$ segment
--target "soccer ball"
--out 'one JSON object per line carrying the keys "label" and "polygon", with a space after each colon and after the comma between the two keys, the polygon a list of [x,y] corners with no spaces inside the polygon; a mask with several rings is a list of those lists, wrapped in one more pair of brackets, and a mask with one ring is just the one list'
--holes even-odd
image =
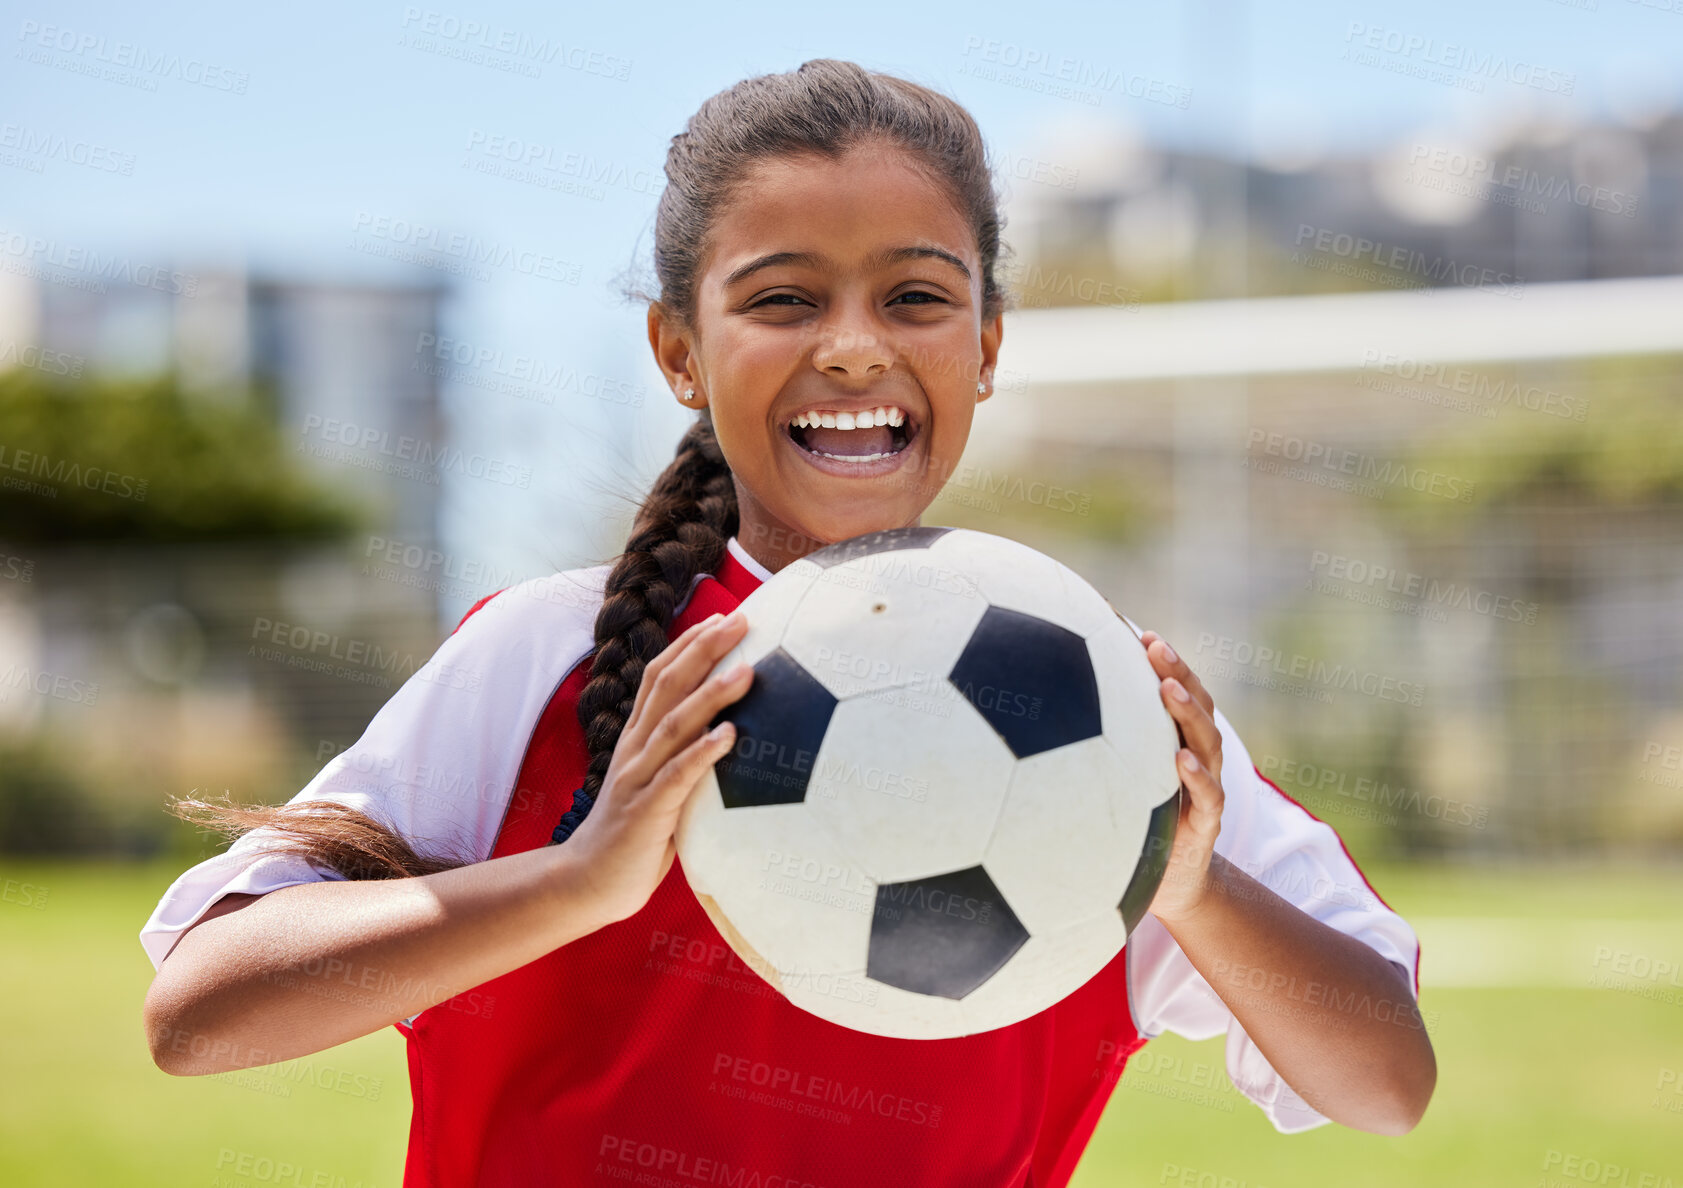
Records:
{"label": "soccer ball", "polygon": [[1161,702],[1158,679],[1136,633],[1094,589],[1068,568],[1017,541],[966,529],[914,527],[873,533],[830,546],[786,566],[743,601],[748,633],[714,671],[747,660],[756,671],[748,693],[721,714],[738,727],[734,748],[700,780],[681,816],[676,842],[683,873],[709,916],[739,957],[797,1006],[832,1022],[877,1035],[924,1039],[957,1037],[1009,1025],[1056,1004],[1113,960],[1144,913],[1162,878],[1179,813],[1178,728]]}

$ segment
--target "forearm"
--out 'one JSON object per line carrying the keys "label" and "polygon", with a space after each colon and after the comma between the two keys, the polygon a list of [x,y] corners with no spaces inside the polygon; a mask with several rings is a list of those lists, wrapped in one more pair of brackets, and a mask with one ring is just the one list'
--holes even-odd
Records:
{"label": "forearm", "polygon": [[161,965],[146,999],[145,1021],[156,1063],[178,1076],[240,1069],[304,1055],[369,1034],[529,962],[600,927],[600,915],[565,846],[542,848],[410,879],[323,881],[282,888],[188,930]]}
{"label": "forearm", "polygon": [[1208,890],[1188,917],[1163,922],[1184,953],[1214,989],[1270,1064],[1313,1109],[1341,1124],[1376,1133],[1401,1135],[1418,1123],[1436,1083],[1435,1057],[1410,989],[1397,968],[1364,943],[1314,919],[1217,854],[1210,862]]}

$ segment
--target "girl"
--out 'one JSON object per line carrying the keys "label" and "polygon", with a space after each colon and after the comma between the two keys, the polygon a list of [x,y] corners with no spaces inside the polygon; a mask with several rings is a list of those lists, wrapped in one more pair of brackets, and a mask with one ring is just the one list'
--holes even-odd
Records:
{"label": "girl", "polygon": [[708,100],[671,144],[654,237],[660,295],[649,303],[649,342],[677,397],[698,415],[641,509],[625,551],[613,564],[526,581],[480,601],[351,746],[284,807],[239,809],[182,801],[177,810],[249,832],[173,884],[140,935],[158,971],[144,1007],[155,1062],[174,1075],[204,1074],[303,1056],[394,1023],[407,1039],[414,1105],[405,1185],[580,1185],[627,1179],[680,1185],[1064,1185],[1129,1055],[1166,1028],[1197,1039],[1225,1032],[1229,1076],[1285,1132],[1331,1121],[1397,1135],[1419,1120],[1436,1081],[1432,1050],[1415,1009],[1418,947],[1411,929],[1372,894],[1335,834],[1264,781],[1199,680],[1155,632],[1139,633],[1184,740],[1182,812],[1162,890],[1121,954],[1074,995],[1022,1023],[963,1038],[913,1043],[854,1032],[799,1011],[736,960],[685,884],[672,837],[686,795],[734,742],[730,723],[707,727],[749,688],[751,670],[706,676],[746,630],[734,606],[774,571],[828,542],[917,522],[961,455],[976,402],[988,396],[1001,337],[1000,224],[980,133],[966,111],[939,93],[844,62],[818,59],[792,72],[749,79]]}

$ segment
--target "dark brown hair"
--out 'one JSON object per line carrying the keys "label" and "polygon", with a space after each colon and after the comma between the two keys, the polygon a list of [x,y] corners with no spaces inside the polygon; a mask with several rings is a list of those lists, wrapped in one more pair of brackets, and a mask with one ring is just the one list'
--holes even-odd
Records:
{"label": "dark brown hair", "polygon": [[[984,142],[973,118],[953,99],[915,83],[835,59],[814,59],[794,71],[748,78],[707,99],[670,143],[665,164],[667,182],[655,215],[653,256],[659,294],[630,293],[655,303],[677,327],[696,327],[696,288],[715,221],[758,161],[812,153],[836,160],[857,146],[879,140],[899,147],[948,193],[974,232],[982,266],[984,321],[1005,308],[1005,297],[995,278],[1003,227]],[[590,757],[585,782],[558,835],[563,836],[590,810],[631,709],[646,665],[667,646],[667,630],[698,575],[714,572],[738,523],[736,487],[705,410],[683,436],[672,463],[661,473],[637,514],[625,549],[612,566],[595,623],[590,677],[576,707]],[[280,831],[275,848],[302,854],[351,878],[387,878],[426,874],[464,864],[463,856],[422,856],[384,824],[357,810],[329,802],[243,807],[182,798],[169,807],[177,815],[232,834],[261,825]]]}

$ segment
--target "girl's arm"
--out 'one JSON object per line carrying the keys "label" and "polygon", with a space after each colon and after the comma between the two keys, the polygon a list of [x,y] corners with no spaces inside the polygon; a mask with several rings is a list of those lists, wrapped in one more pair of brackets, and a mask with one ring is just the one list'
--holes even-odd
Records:
{"label": "girl's arm", "polygon": [[320,881],[282,887],[259,896],[226,896],[181,936],[159,966],[143,1008],[153,1059],[165,1072],[187,1075],[235,1070],[309,1054],[398,1022],[641,910],[667,873],[676,855],[675,832],[684,803],[702,775],[736,740],[729,721],[709,730],[711,721],[748,689],[753,671],[743,663],[710,678],[711,669],[746,633],[746,620],[740,612],[694,624],[645,667],[630,717],[619,737],[597,803],[567,842],[406,879]]}
{"label": "girl's arm", "polygon": [[1315,919],[1218,855],[1212,855],[1205,892],[1194,910],[1161,921],[1192,964],[1203,975],[1273,1067],[1309,1106],[1333,1121],[1377,1134],[1404,1135],[1418,1123],[1436,1086],[1435,1058],[1406,975],[1365,943]]}
{"label": "girl's arm", "polygon": [[196,1075],[247,1068],[306,1055],[379,1030],[542,956],[609,922],[580,872],[579,852],[569,846],[547,846],[420,877],[385,880],[331,880],[285,887],[259,896],[227,895],[179,939],[159,968],[145,999],[144,1022],[155,1064],[173,1075]]}
{"label": "girl's arm", "polygon": [[1436,1060],[1405,975],[1370,946],[1310,916],[1214,852],[1225,798],[1221,782],[1221,735],[1213,717],[1213,700],[1190,669],[1155,632],[1140,634],[1162,683],[1163,699],[1188,745],[1180,752],[1180,773],[1187,790],[1167,870],[1151,910],[1275,1070],[1312,1109],[1347,1126],[1382,1134],[1405,1134],[1419,1122],[1436,1084]]}

